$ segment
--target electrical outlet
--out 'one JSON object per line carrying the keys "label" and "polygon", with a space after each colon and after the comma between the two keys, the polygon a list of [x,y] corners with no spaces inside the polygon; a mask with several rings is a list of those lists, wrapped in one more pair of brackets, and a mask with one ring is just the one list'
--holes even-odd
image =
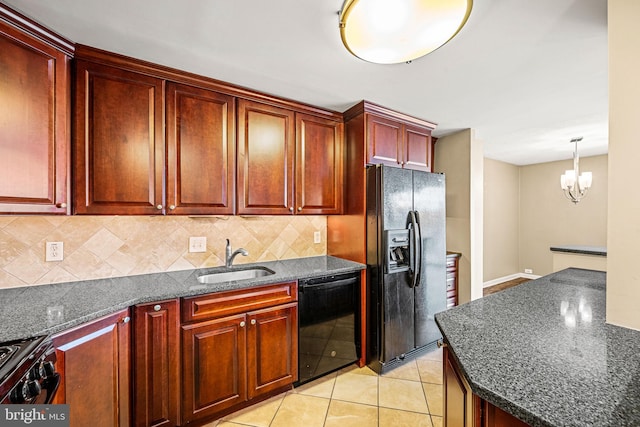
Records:
{"label": "electrical outlet", "polygon": [[315,231],[314,234],[314,243],[316,244],[321,243],[321,232],[319,231]]}
{"label": "electrical outlet", "polygon": [[189,252],[193,253],[196,252],[206,252],[206,237],[190,237],[189,240]]}
{"label": "electrical outlet", "polygon": [[57,261],[63,261],[63,242],[46,242],[45,259],[46,262]]}
{"label": "electrical outlet", "polygon": [[524,269],[524,273],[527,274],[533,274],[533,270],[531,269]]}

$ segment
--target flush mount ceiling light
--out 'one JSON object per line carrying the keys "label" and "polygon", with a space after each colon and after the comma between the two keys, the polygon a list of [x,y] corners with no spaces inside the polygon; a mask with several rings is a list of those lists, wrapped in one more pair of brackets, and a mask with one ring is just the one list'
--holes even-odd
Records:
{"label": "flush mount ceiling light", "polygon": [[574,143],[575,148],[573,154],[574,166],[573,170],[566,170],[565,174],[561,175],[561,187],[564,192],[565,196],[575,204],[576,204],[585,196],[587,191],[592,185],[592,172],[586,172],[580,173],[579,166],[578,143],[584,138],[580,137],[577,138],[573,138],[570,142]]}
{"label": "flush mount ceiling light", "polygon": [[345,0],[339,15],[341,38],[347,49],[355,56],[366,61],[382,64],[390,64],[408,62],[432,52],[452,39],[466,23],[472,8],[472,0]]}

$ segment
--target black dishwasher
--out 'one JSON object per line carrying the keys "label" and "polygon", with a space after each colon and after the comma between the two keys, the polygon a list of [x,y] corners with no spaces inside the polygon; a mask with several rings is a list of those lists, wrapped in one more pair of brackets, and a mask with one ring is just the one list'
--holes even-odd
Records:
{"label": "black dishwasher", "polygon": [[299,294],[299,337],[298,341],[299,355],[299,378],[297,386],[358,361],[360,354],[360,272],[299,280],[298,290]]}

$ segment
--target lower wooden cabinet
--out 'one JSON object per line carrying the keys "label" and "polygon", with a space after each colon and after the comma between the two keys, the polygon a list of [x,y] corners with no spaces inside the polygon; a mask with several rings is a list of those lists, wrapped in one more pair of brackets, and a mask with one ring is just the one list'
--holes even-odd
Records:
{"label": "lower wooden cabinet", "polygon": [[129,309],[123,310],[61,333],[52,338],[57,358],[56,368],[61,375],[62,380],[53,403],[65,403],[69,405],[70,427],[84,427],[89,426],[100,427],[129,426],[131,422],[130,411],[130,325]]}
{"label": "lower wooden cabinet", "polygon": [[134,328],[133,348],[134,352],[133,361],[133,380],[134,426],[174,426],[179,425],[180,393],[180,363],[179,350],[180,336],[179,313],[179,299],[136,305],[133,310]]}
{"label": "lower wooden cabinet", "polygon": [[182,324],[182,424],[214,418],[247,405],[253,400],[284,390],[297,380],[298,367],[297,362],[297,284],[294,282],[247,289],[243,291],[230,291],[183,299],[182,319],[198,319],[197,322]]}
{"label": "lower wooden cabinet", "polygon": [[444,427],[527,427],[528,425],[506,412],[473,394],[468,384],[459,369],[456,362],[448,348],[445,346],[443,355],[444,373]]}

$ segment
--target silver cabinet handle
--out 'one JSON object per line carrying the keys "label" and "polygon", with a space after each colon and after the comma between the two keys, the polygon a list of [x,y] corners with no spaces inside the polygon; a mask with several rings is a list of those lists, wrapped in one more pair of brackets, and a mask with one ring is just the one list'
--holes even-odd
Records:
{"label": "silver cabinet handle", "polygon": [[251,321],[251,325],[255,325],[256,323],[256,319],[252,319]]}
{"label": "silver cabinet handle", "polygon": [[246,323],[244,322],[246,321],[241,321],[240,323],[240,327],[244,327]]}
{"label": "silver cabinet handle", "polygon": [[156,209],[161,210],[162,210],[163,206],[160,204],[156,206]]}
{"label": "silver cabinet handle", "polygon": [[298,207],[297,210],[299,212],[303,211],[302,210],[302,207]]}
{"label": "silver cabinet handle", "polygon": [[66,208],[67,206],[67,204],[63,202],[64,203],[60,203],[56,204],[56,207],[59,208]]}
{"label": "silver cabinet handle", "polygon": [[130,317],[128,316],[124,316],[126,317],[122,318],[122,323],[128,323],[130,321]]}
{"label": "silver cabinet handle", "polygon": [[155,311],[160,311],[161,307],[162,306],[158,304],[154,306],[153,309]]}
{"label": "silver cabinet handle", "polygon": [[174,205],[170,205],[169,208],[170,210],[174,210],[176,206]]}
{"label": "silver cabinet handle", "polygon": [[290,212],[293,212],[294,210],[293,206],[292,208],[291,206],[289,209]]}

